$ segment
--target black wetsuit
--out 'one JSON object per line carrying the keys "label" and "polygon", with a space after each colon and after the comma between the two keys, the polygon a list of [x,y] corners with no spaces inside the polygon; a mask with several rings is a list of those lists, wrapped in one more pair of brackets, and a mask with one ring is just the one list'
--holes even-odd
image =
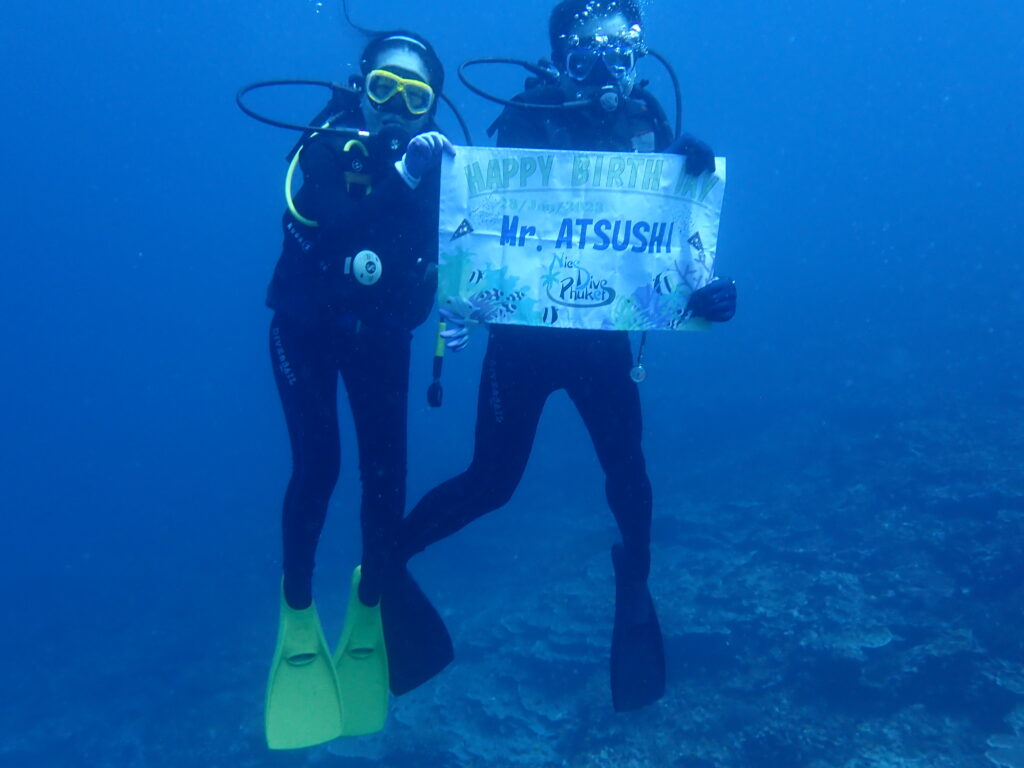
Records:
{"label": "black wetsuit", "polygon": [[[412,191],[394,169],[395,149],[369,143],[369,158],[357,146],[345,151],[345,137],[320,134],[305,143],[300,159],[305,182],[294,200],[296,211],[319,225],[308,227],[287,211],[284,216],[284,247],[268,291],[267,303],[275,311],[270,330],[270,356],[289,431],[294,465],[284,502],[283,527],[285,594],[294,609],[309,605],[316,548],[340,467],[340,445],[337,412],[337,384],[339,372],[344,382],[355,423],[362,491],[363,578],[361,596],[373,596],[404,510],[407,448],[407,396],[411,331],[425,320],[433,304],[436,285],[438,178],[434,171]],[[376,252],[382,265],[378,282],[364,286],[346,271],[346,261],[364,249]],[[334,124],[353,124],[359,115],[352,114]]]}
{"label": "black wetsuit", "polygon": [[[544,403],[551,393],[564,388],[583,419],[606,476],[606,495],[621,532],[625,551],[624,565],[633,579],[646,580],[650,563],[651,488],[641,447],[642,421],[638,387],[629,377],[633,357],[627,332],[557,329],[492,325],[479,388],[474,454],[467,471],[430,491],[409,514],[402,528],[403,556],[409,557],[507,502],[518,485],[529,456]],[[629,104],[612,115],[595,109],[529,110],[508,107],[496,124],[498,146],[606,151],[661,151],[672,140],[663,111],[653,98],[638,88]],[[563,97],[559,89],[541,85],[516,98],[537,103],[559,103]]]}

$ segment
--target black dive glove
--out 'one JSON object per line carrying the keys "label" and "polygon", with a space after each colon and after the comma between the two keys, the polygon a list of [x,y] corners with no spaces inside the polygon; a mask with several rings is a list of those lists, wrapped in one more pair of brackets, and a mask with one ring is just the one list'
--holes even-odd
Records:
{"label": "black dive glove", "polygon": [[711,147],[706,143],[689,134],[684,133],[671,144],[664,152],[686,156],[685,166],[686,174],[694,176],[698,176],[706,172],[714,173],[716,169],[715,155]]}
{"label": "black dive glove", "polygon": [[725,322],[731,319],[735,315],[737,294],[736,285],[734,281],[730,279],[715,278],[712,282],[693,292],[690,297],[687,308],[692,315],[713,322]]}

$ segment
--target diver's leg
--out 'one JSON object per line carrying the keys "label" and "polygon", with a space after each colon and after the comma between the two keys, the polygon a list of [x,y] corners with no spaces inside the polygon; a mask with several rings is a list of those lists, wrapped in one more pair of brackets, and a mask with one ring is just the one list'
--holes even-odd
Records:
{"label": "diver's leg", "polygon": [[[440,673],[455,658],[451,638],[440,615],[406,569],[404,560],[395,557],[396,543],[405,503],[407,448],[407,403],[410,334],[366,332],[359,333],[349,355],[343,357],[342,371],[353,412],[359,448],[362,485],[361,524],[363,547],[356,599],[362,606],[350,602],[349,612],[380,621],[372,631],[383,638],[387,661],[386,668],[367,666],[372,659],[365,655],[365,644],[360,651],[360,661],[348,662],[343,640],[339,650],[337,670],[343,686],[358,666],[372,670],[377,681],[386,676],[386,684],[377,683],[375,690],[390,689],[396,696],[408,692]],[[379,605],[379,613],[361,607]],[[370,677],[365,670],[359,676],[364,682]],[[355,620],[346,616],[346,629]]]}
{"label": "diver's leg", "polygon": [[526,467],[544,403],[553,388],[550,381],[533,367],[536,354],[530,343],[529,332],[533,330],[516,327],[491,331],[481,373],[473,459],[465,472],[441,484],[426,494],[408,515],[402,526],[401,557],[407,559],[432,544],[451,535],[479,517],[504,505],[512,496]]}
{"label": "diver's leg", "polygon": [[312,603],[312,578],[318,541],[326,516],[329,499],[338,478],[340,456],[336,396],[338,374],[330,335],[316,331],[310,331],[275,313],[270,328],[270,354],[275,380],[284,411],[291,444],[293,468],[285,496],[282,515],[284,587],[286,601],[293,608],[302,610]]}
{"label": "diver's leg", "polygon": [[618,711],[633,710],[650,704],[663,696],[665,687],[665,661],[662,634],[647,582],[650,566],[650,534],[652,495],[641,446],[642,420],[638,387],[627,375],[632,364],[628,338],[624,333],[603,335],[588,340],[585,353],[587,357],[586,374],[575,377],[567,388],[587,427],[606,476],[606,495],[622,535],[623,543],[614,547],[612,552],[616,587],[615,615],[610,660],[610,675],[613,706]]}
{"label": "diver's leg", "polygon": [[646,580],[650,565],[650,533],[652,510],[652,493],[642,448],[642,417],[638,386],[628,376],[633,361],[626,333],[602,332],[585,341],[587,365],[580,367],[581,373],[572,379],[567,391],[583,419],[606,477],[606,496],[621,533],[624,547],[623,565],[638,578]]}
{"label": "diver's leg", "polygon": [[400,523],[405,509],[407,469],[407,430],[408,386],[411,334],[405,331],[387,332],[364,330],[351,336],[352,341],[342,356],[341,370],[353,415],[359,454],[359,467],[362,489],[360,516],[362,540],[362,571],[359,594],[365,605],[376,605],[384,572],[392,557]]}

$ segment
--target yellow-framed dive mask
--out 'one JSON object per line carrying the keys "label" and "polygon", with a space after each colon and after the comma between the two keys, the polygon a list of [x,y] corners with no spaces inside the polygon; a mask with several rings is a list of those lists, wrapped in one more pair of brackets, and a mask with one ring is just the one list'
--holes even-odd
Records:
{"label": "yellow-framed dive mask", "polygon": [[411,114],[419,116],[427,113],[433,105],[435,97],[434,92],[430,85],[420,80],[403,78],[387,70],[375,69],[368,73],[365,80],[365,91],[369,99],[376,104],[380,105],[389,101],[399,94],[403,97],[406,108]]}

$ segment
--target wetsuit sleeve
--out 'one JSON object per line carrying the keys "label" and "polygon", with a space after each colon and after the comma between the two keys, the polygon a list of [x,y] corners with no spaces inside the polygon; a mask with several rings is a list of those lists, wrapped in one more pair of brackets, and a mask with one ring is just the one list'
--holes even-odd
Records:
{"label": "wetsuit sleeve", "polygon": [[[549,133],[548,121],[552,114],[551,110],[523,108],[508,106],[494,123],[497,132],[496,145],[500,147],[517,148],[543,148],[550,147],[552,143]],[[549,86],[539,86],[513,97],[512,101],[533,104],[554,105],[561,102],[562,96],[558,90]]]}
{"label": "wetsuit sleeve", "polygon": [[440,169],[427,173],[415,190],[410,190],[395,169],[390,172],[388,181],[399,187],[397,200],[405,200],[402,210],[407,213],[409,228],[405,236],[415,243],[415,262],[409,265],[405,273],[405,288],[408,299],[404,310],[405,326],[414,329],[426,320],[434,306],[437,287],[438,253],[438,225],[440,182]]}
{"label": "wetsuit sleeve", "polygon": [[544,147],[547,143],[547,136],[543,126],[543,122],[532,117],[532,113],[526,109],[507,107],[499,120],[495,146],[510,148],[525,148]]}
{"label": "wetsuit sleeve", "polygon": [[644,89],[640,94],[648,109],[655,133],[655,152],[662,152],[674,141],[674,127],[670,122],[663,108],[658,99]]}

